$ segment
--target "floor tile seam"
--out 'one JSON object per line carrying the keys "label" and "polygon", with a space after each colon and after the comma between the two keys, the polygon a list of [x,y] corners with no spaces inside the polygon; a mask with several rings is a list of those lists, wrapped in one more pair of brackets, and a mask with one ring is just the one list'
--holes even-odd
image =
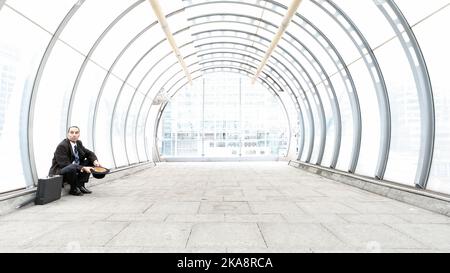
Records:
{"label": "floor tile seam", "polygon": [[308,213],[306,210],[299,206],[300,205],[296,203],[299,203],[297,201],[293,201],[294,205],[299,208],[300,211],[304,214],[310,214],[312,213]]}
{"label": "floor tile seam", "polygon": [[114,235],[106,242],[102,245],[102,247],[106,247],[107,245],[108,244],[121,233],[133,223],[130,221],[128,221],[126,225],[125,225]]}
{"label": "floor tile seam", "polygon": [[261,228],[260,223],[256,223],[257,226],[261,236],[267,249],[269,248],[269,247],[266,240]]}
{"label": "floor tile seam", "polygon": [[[402,221],[406,224],[407,223],[409,223],[405,220],[399,217],[395,214],[383,213],[364,213],[358,214],[340,213],[336,213],[349,224],[373,224],[369,222],[368,223],[362,222],[353,222],[346,219],[345,217],[360,216],[364,217],[366,216],[370,217],[371,216],[392,216]],[[379,222],[379,224],[383,224],[386,222]]]}
{"label": "floor tile seam", "polygon": [[100,220],[107,222],[105,221],[108,221],[108,218],[112,217],[114,214],[114,212],[110,213],[108,213],[110,214],[106,217]]}
{"label": "floor tile seam", "polygon": [[349,247],[353,247],[352,245],[348,243],[343,239],[338,236],[331,228],[326,225],[326,223],[320,223],[317,225],[319,225],[324,229],[327,231],[339,241],[345,245],[346,247],[351,246]]}
{"label": "floor tile seam", "polygon": [[[437,224],[432,222],[431,223],[421,222],[415,222],[412,220],[411,220],[404,216],[406,215],[413,216],[417,216],[420,214],[402,214],[398,216],[401,219],[407,222],[407,223],[414,224]],[[447,215],[436,214],[432,214],[430,215],[437,216],[445,216]],[[447,216],[449,219],[447,223],[448,225],[449,223],[450,225],[450,217]],[[428,215],[430,214],[426,214],[424,215]],[[446,224],[446,223],[442,223],[442,224]]]}
{"label": "floor tile seam", "polygon": [[[293,202],[298,206],[300,206],[296,203],[320,203],[322,204],[328,202],[333,203],[337,203],[351,210],[353,212],[350,214],[364,214],[364,212],[359,211],[345,204],[340,201],[306,201],[295,201],[297,202]],[[300,207],[300,209],[305,210]],[[331,213],[334,214],[338,214],[336,213]],[[304,211],[307,213],[309,212]],[[310,212],[309,214],[311,214]]]}
{"label": "floor tile seam", "polygon": [[385,223],[381,224],[401,234],[422,246],[426,247],[427,248],[433,248],[433,246],[429,245],[426,243],[413,237],[407,233],[403,231],[400,230],[391,224]]}
{"label": "floor tile seam", "polygon": [[185,245],[185,249],[187,249],[190,238],[195,224],[191,224],[190,231],[187,239]]}
{"label": "floor tile seam", "polygon": [[[339,203],[342,205],[343,205],[355,211],[360,214],[364,215],[367,214],[372,214],[372,213],[365,211],[363,210],[365,209],[360,209],[352,207],[344,202],[340,201],[336,201]],[[401,212],[396,213],[394,212],[390,212],[386,213],[382,213],[385,214],[390,214],[394,215],[397,214],[401,214]],[[360,203],[362,202],[357,202]],[[356,203],[355,205],[357,205]],[[395,209],[394,207],[393,209]]]}
{"label": "floor tile seam", "polygon": [[149,209],[153,207],[155,203],[154,202],[150,204],[150,206],[143,210],[141,214],[145,214]]}

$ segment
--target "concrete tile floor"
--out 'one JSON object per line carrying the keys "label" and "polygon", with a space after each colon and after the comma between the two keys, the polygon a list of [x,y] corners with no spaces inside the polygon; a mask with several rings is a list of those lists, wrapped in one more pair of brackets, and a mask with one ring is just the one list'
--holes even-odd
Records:
{"label": "concrete tile floor", "polygon": [[284,162],[212,162],[208,163],[162,163],[153,168],[129,176],[125,179],[111,181],[91,187],[93,194],[78,197],[68,195],[55,202],[42,206],[31,205],[9,214],[0,217],[0,252],[231,252],[258,252],[450,252],[450,218],[340,183],[323,178],[289,166]]}

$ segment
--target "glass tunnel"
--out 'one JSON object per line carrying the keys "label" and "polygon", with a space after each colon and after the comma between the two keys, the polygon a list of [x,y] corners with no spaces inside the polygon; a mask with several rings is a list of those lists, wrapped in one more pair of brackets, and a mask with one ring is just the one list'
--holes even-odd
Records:
{"label": "glass tunnel", "polygon": [[[239,0],[176,0],[162,1],[128,0],[0,0],[0,194],[35,188],[38,178],[47,176],[56,145],[65,137],[69,126],[78,125],[84,146],[94,151],[104,165],[113,170],[146,163],[175,160],[290,160],[439,193],[450,195],[450,97],[448,64],[450,60],[450,38],[441,30],[450,24],[450,0],[419,1],[397,0]],[[295,1],[299,5],[297,9],[289,9]]]}

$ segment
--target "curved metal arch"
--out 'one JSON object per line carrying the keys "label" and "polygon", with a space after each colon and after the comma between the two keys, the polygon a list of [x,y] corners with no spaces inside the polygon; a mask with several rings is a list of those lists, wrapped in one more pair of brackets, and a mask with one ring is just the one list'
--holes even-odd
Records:
{"label": "curved metal arch", "polygon": [[[331,0],[326,0],[318,2],[317,0],[311,0],[311,2],[321,9],[333,20],[341,27],[356,47],[365,63],[373,82],[375,89],[379,106],[380,122],[380,146],[378,159],[374,177],[381,180],[384,176],[386,170],[390,147],[391,137],[391,116],[389,99],[385,80],[377,59],[372,49],[364,36],[359,29],[346,13],[341,9]],[[346,27],[339,19],[339,15],[347,23],[348,27]],[[350,32],[355,33],[355,34],[360,41],[356,41],[355,37]],[[370,61],[367,57],[364,51],[367,51]],[[328,4],[328,7],[324,7],[323,4]],[[334,15],[330,10],[334,9]]]}
{"label": "curved metal arch", "polygon": [[[426,190],[427,184],[431,170],[433,156],[435,137],[435,111],[432,86],[427,65],[419,44],[411,27],[401,11],[394,1],[384,1],[385,5],[378,5],[377,6],[391,25],[400,41],[408,60],[416,83],[421,115],[421,133],[420,152],[418,162],[418,166],[415,177],[415,186]],[[386,5],[391,9],[393,13],[388,12]],[[408,40],[406,40],[403,31],[407,34]],[[391,18],[392,13],[397,18]]]}
{"label": "curved metal arch", "polygon": [[[207,63],[214,63],[218,61],[236,63],[243,64],[245,63],[240,62],[240,60],[233,57],[223,57],[222,60],[219,56],[219,58],[213,58],[207,59],[207,61],[206,62],[200,61],[200,64],[203,65]],[[291,146],[292,133],[293,133],[291,129],[290,122],[289,114],[286,115],[288,115],[289,127],[289,134],[290,134],[288,147],[288,151],[290,150]],[[259,61],[259,59],[255,58],[253,56],[245,55],[250,57],[257,62],[255,62],[251,63],[254,65],[248,65],[251,67],[257,69],[257,64]],[[301,110],[297,110],[297,115],[299,116],[298,121],[299,123],[303,124],[303,117],[301,113]],[[294,97],[290,96],[291,99],[294,105],[295,105],[301,109],[297,98],[293,99],[293,98]],[[283,81],[285,81],[287,87],[292,91],[289,93],[293,93],[292,87],[284,79],[281,75],[279,75]],[[276,70],[272,68],[271,64],[267,63],[266,66],[268,66],[271,70],[275,72]],[[281,101],[281,96],[280,98],[278,94],[276,94],[279,98]],[[284,103],[282,103],[284,108],[285,107]],[[204,54],[207,55],[212,55],[210,54]],[[302,136],[302,140],[304,139]],[[287,111],[286,108],[285,111]],[[303,130],[302,133],[304,133]],[[236,54],[239,55],[241,54]],[[302,121],[299,120],[301,119]]]}
{"label": "curved metal arch", "polygon": [[[325,113],[321,96],[316,87],[312,78],[305,68],[302,64],[296,61],[296,62],[301,68],[305,73],[305,74],[308,79],[306,81],[301,73],[298,75],[307,83],[309,82],[313,88],[315,92],[311,91],[312,95],[310,95],[318,100],[314,100],[316,108],[318,115],[321,132],[321,137],[319,145],[319,150],[318,159],[316,163],[320,162],[323,156],[325,148],[326,136],[326,132]],[[203,31],[192,34],[195,36],[198,33],[209,33],[225,31],[232,32],[241,33],[259,38],[260,40],[264,40],[270,43],[270,40],[258,34],[248,32],[239,30],[231,29],[222,29],[218,30]],[[312,144],[305,161],[308,162],[310,161],[314,147],[314,144]],[[281,38],[285,41],[290,44],[303,56],[307,59],[303,52],[299,50],[296,46],[292,44],[284,38]],[[290,52],[280,45],[277,47],[289,54],[293,60],[297,60],[288,52]],[[306,46],[297,40],[298,43],[304,48]],[[312,54],[314,60],[318,62],[317,58]],[[308,98],[305,91],[304,92],[304,96]],[[292,37],[291,33],[286,32],[286,33]],[[314,133],[316,129],[311,127]],[[314,141],[315,137],[310,138]],[[320,79],[320,73],[317,72]],[[333,105],[333,102],[330,101],[330,104]],[[308,53],[313,54],[309,50]],[[338,128],[339,124],[335,127]],[[238,22],[244,24],[246,23],[240,22]],[[324,67],[318,64],[322,68]],[[325,70],[323,74],[326,74]],[[214,21],[204,23],[209,23]],[[266,30],[269,32],[271,30]],[[330,82],[331,86],[333,84]]]}
{"label": "curved metal arch", "polygon": [[[163,61],[168,57],[172,55],[172,52],[169,52],[161,58],[155,62],[152,66],[145,74],[137,86],[133,95],[133,97],[131,101],[133,101],[135,96],[143,83],[149,74]],[[143,100],[139,109],[138,115],[136,118],[136,122],[134,128],[134,132],[135,130],[134,136],[136,145],[136,151],[139,155],[137,146],[138,140],[137,141],[138,132],[137,134],[140,112],[142,107],[148,94],[143,94],[145,93],[139,92],[144,96],[144,100]],[[127,113],[125,121],[125,127],[127,127],[128,122],[128,118],[132,103],[129,104],[128,108]],[[186,42],[188,43],[184,44],[179,47],[180,49],[184,47],[193,43],[194,42]],[[152,87],[155,83],[155,81],[152,85]],[[147,158],[148,160],[148,156],[146,154]]]}
{"label": "curved metal arch", "polygon": [[[271,85],[270,82],[269,82],[262,78],[258,78],[259,81],[261,81],[276,95],[282,105],[284,110],[285,110],[286,117],[288,122],[289,130],[291,133],[289,114],[283,101],[276,91]],[[157,134],[161,117],[162,117],[163,112],[166,107],[168,103],[168,102],[163,105],[160,106],[160,110],[158,112],[155,123],[155,135],[154,137],[155,141],[154,146],[157,150],[158,149],[157,142],[156,144],[157,138]],[[238,71],[245,71],[247,75],[251,75],[252,73],[251,72],[240,67],[231,66],[229,67]],[[203,68],[195,72],[201,71],[204,72],[210,69],[225,68],[223,67],[213,67],[209,68]],[[188,82],[187,82],[177,89],[171,97],[174,97],[178,91],[188,84]],[[169,88],[169,93],[173,88],[174,86],[184,79],[184,77],[180,79]],[[150,109],[149,110],[147,114],[145,124],[147,125]],[[232,73],[236,73],[238,72],[226,71],[225,72]],[[201,76],[194,78],[196,79],[200,77],[202,77]],[[146,147],[148,146],[147,144]]]}
{"label": "curved metal arch", "polygon": [[[328,37],[314,24],[302,15],[297,12],[292,21],[292,24],[297,26],[307,32],[322,48],[333,62],[347,90],[347,96],[349,97],[350,105],[352,110],[353,126],[353,142],[350,163],[349,162],[348,172],[353,173],[355,172],[360,152],[362,132],[362,123],[361,112],[358,94],[352,75],[342,56]],[[311,30],[302,26],[294,18],[298,18],[303,22],[311,27],[317,33],[315,34],[311,33]],[[316,36],[320,37],[327,43],[326,47]],[[331,51],[334,53],[337,60],[334,59],[330,52]],[[332,164],[330,167],[334,168],[337,166]],[[341,63],[342,68],[338,67]],[[272,2],[274,1],[268,0],[266,0]]]}
{"label": "curved metal arch", "polygon": [[[325,133],[322,133],[323,136],[325,136]],[[322,145],[322,146],[324,150],[324,145]],[[113,158],[115,162],[114,156],[113,154]],[[324,121],[324,118],[321,119]],[[339,145],[334,145],[337,146]],[[323,113],[323,111],[321,112]],[[337,135],[339,135],[338,133]],[[319,98],[320,98],[320,97],[319,96]],[[323,108],[323,107],[322,106],[322,108]],[[323,115],[323,116],[324,116],[325,115]],[[128,156],[127,157],[128,159]]]}
{"label": "curved metal arch", "polygon": [[[99,45],[104,38],[115,25],[130,12],[135,8],[141,4],[145,2],[145,0],[138,0],[124,11],[111,22],[108,26],[97,39],[93,45],[90,49],[83,62],[78,72],[69,100],[69,104],[67,112],[66,127],[68,127],[72,118],[73,107],[74,101],[78,88],[80,81],[88,63],[92,55]],[[91,143],[94,143],[93,139],[91,139]],[[90,136],[93,137],[92,133]]]}
{"label": "curved metal arch", "polygon": [[[307,158],[308,162],[312,152],[313,146],[314,137],[312,135],[310,138],[310,147],[309,152]],[[304,93],[304,97],[308,100],[307,101],[308,104],[307,109],[312,109],[312,108],[309,104],[309,100],[307,96]],[[284,51],[292,57],[295,62],[297,62],[299,66],[302,67],[302,65],[298,63],[293,56],[288,53],[290,52]],[[312,125],[311,127],[310,133],[314,135],[314,128]],[[310,124],[313,125],[314,124],[313,119],[311,116],[310,119],[311,120]],[[301,73],[299,73],[300,77],[302,77]],[[308,72],[305,71],[306,75]],[[307,82],[306,79],[305,82]]]}
{"label": "curved metal arch", "polygon": [[[211,54],[222,53],[228,53],[240,55],[240,51],[244,52],[248,54],[256,54],[249,51],[246,51],[242,49],[221,47],[223,48],[214,47],[212,48],[208,48],[203,50],[199,50],[198,53],[210,51],[221,50],[217,52],[211,52]],[[304,147],[304,124],[303,117],[300,111],[301,107],[298,101],[298,98],[295,94],[290,96],[294,103],[298,107],[297,109],[300,113],[301,119],[299,117],[298,121],[302,129],[301,132],[302,133],[301,142],[299,149],[299,156],[301,155]],[[272,55],[272,58],[268,60],[269,64],[273,59],[277,62],[272,65],[277,66],[279,64],[283,67],[282,72],[285,68],[289,73],[289,74],[293,75],[292,71],[286,67],[285,63],[282,62]],[[235,43],[246,47],[255,49],[257,51],[264,53],[264,51],[260,49],[250,45],[238,43]],[[228,42],[216,42],[221,45],[226,45]],[[299,86],[301,86],[296,77],[294,77],[294,81],[295,80]],[[202,44],[195,46],[199,48],[203,45]],[[227,50],[237,50],[235,51],[231,51],[227,52]],[[215,43],[208,43],[212,45],[217,44]],[[311,111],[311,107],[307,110]],[[287,64],[287,59],[285,59]]]}
{"label": "curved metal arch", "polygon": [[[328,38],[313,24],[303,16],[296,12],[295,17],[300,19],[314,29],[327,43],[331,49],[336,55],[338,59],[345,71],[346,75],[343,75],[342,69],[337,66],[337,68],[347,89],[347,93],[349,97],[353,115],[353,143],[350,162],[348,170],[351,174],[355,172],[359,157],[361,145],[362,124],[360,104],[353,78],[349,70],[342,57],[336,48]],[[281,16],[282,18],[283,14],[266,7],[255,4],[238,1],[225,1],[211,1],[193,4],[185,8],[189,9],[198,6],[219,3],[230,3],[251,6],[272,12]],[[285,10],[289,7],[282,5],[282,4],[272,0],[259,0],[283,8]],[[293,17],[292,23],[302,28],[309,33],[309,29],[301,27]],[[337,61],[330,57],[336,65]],[[316,41],[318,39],[311,34]],[[324,50],[329,54],[329,50]],[[318,43],[323,47],[322,43]]]}
{"label": "curved metal arch", "polygon": [[[93,123],[93,127],[91,131],[92,138],[93,142],[94,152],[95,150],[95,140],[96,122],[98,111],[99,106],[103,91],[109,78],[112,73],[112,71],[118,62],[132,44],[136,41],[149,30],[158,24],[158,21],[154,21],[149,25],[142,30],[134,37],[130,41],[121,51],[115,59],[113,63],[110,67],[103,81],[96,99],[96,103],[94,108]],[[167,17],[173,16],[185,10],[184,8],[175,11],[167,15]],[[115,162],[114,156],[112,153],[113,161]]]}
{"label": "curved metal arch", "polygon": [[[113,140],[112,135],[113,137],[114,117],[115,117],[116,107],[118,103],[120,98],[120,94],[122,91],[125,84],[123,84],[122,87],[119,92],[119,96],[116,97],[116,100],[113,108],[113,112],[111,117],[110,132],[110,138],[111,150],[114,155],[114,149]],[[124,130],[123,139],[125,146],[125,151],[126,157],[128,164],[130,164],[127,147],[126,144],[126,126],[122,129]],[[175,62],[166,69],[163,71],[161,73],[157,80],[155,80],[152,86],[158,81],[161,76],[165,74],[168,70],[175,66],[178,62]],[[195,55],[195,53],[193,53],[186,56],[185,55],[185,59],[186,59]],[[138,91],[136,88],[134,93],[133,94],[133,98],[135,95]],[[132,71],[131,71],[127,78],[131,75]],[[131,105],[131,100],[129,105]]]}
{"label": "curved metal arch", "polygon": [[[224,61],[237,62],[243,65],[246,65],[255,69],[256,69],[256,66],[252,66],[242,62],[239,61],[241,60],[221,60]],[[280,89],[280,86],[277,81],[273,80],[271,76],[270,76],[265,72],[262,73],[266,76],[266,77],[271,79],[276,86]],[[283,80],[290,89],[292,88],[285,82],[285,81],[283,77],[276,72],[272,67],[271,69],[279,76],[278,78]],[[179,71],[169,79],[163,86],[166,86],[168,83],[170,81],[178,74],[182,71]],[[164,70],[163,74],[162,72],[155,81],[154,83],[159,80],[159,79],[165,72]],[[293,101],[294,104],[296,104],[297,102],[297,106],[300,107],[297,100]],[[141,107],[139,111],[138,118],[140,115],[140,114],[142,107],[143,104],[141,104]],[[146,93],[148,94],[152,88],[153,87],[150,87],[148,92]],[[170,67],[172,67],[176,64],[174,64]],[[292,89],[290,93],[294,92],[292,91]],[[208,61],[211,62],[215,62],[213,61]],[[167,71],[169,68],[165,70]],[[302,123],[303,125],[303,120]]]}
{"label": "curved metal arch", "polygon": [[[171,51],[165,55],[153,64],[151,68],[147,70],[147,71],[138,84],[133,95],[131,99],[131,103],[128,106],[126,114],[125,122],[124,139],[126,144],[126,129],[128,125],[129,115],[131,108],[131,106],[134,100],[136,95],[138,92],[145,96],[146,95],[138,91],[146,78],[153,70],[156,67],[165,59],[173,54],[173,52]],[[137,140],[137,123],[136,121],[135,132],[135,136],[134,134],[135,140],[135,144],[136,154],[140,154],[138,153]],[[180,50],[185,47],[190,45],[194,43],[191,41],[179,46]],[[128,159],[128,151],[126,147],[126,154]]]}
{"label": "curved metal arch", "polygon": [[[332,109],[336,124],[335,129],[335,142],[331,166],[332,169],[336,167],[341,144],[341,134],[342,127],[340,111],[337,98],[334,87],[328,74],[316,56],[299,40],[288,32],[286,32],[291,38],[301,45],[307,51],[323,72],[322,74],[317,71],[315,66],[312,66],[321,79],[321,75],[325,75],[325,81],[329,84],[324,84]],[[325,142],[324,137],[326,138],[325,116],[321,99],[320,94],[317,89],[316,85],[312,82],[312,86],[316,93],[322,107],[319,113],[319,119],[323,120],[321,126],[322,146],[321,144],[317,162],[320,166],[322,160],[325,148]],[[262,6],[256,4],[243,2],[231,1],[209,1],[207,2],[197,3],[186,7],[186,9],[198,6],[220,3],[231,3],[250,6],[270,11],[282,17],[283,14]],[[253,21],[259,21],[271,26],[276,27],[273,23],[266,21],[261,18],[240,14],[220,13],[211,14],[190,17],[188,20],[196,20],[203,17],[220,16],[220,15],[227,16],[245,17]],[[361,133],[356,138],[356,144],[354,136],[354,141],[351,165],[355,165],[355,169],[358,155],[359,156],[360,141]],[[278,2],[261,0],[286,9],[288,8]],[[352,103],[352,110],[354,111],[358,110],[359,101],[356,100],[357,104]],[[234,23],[240,23],[256,26],[245,22],[239,22],[231,21]],[[320,44],[321,44],[314,35],[310,36]],[[303,28],[300,24],[296,24],[308,33],[310,32]],[[208,21],[199,24],[207,24],[215,21]],[[354,121],[358,121],[358,115],[356,118],[354,113]],[[355,95],[350,101],[355,102]],[[359,128],[356,132],[361,132],[361,125]],[[296,12],[297,17],[303,18]],[[313,25],[308,21],[303,21],[311,25]],[[293,46],[293,44],[283,38],[287,42]],[[313,26],[314,29],[318,30],[317,27]],[[333,58],[330,59],[335,63],[336,63]],[[323,35],[323,33],[319,31],[318,33]],[[265,30],[270,32],[266,27]],[[349,80],[354,81],[350,77]],[[345,63],[342,64],[345,68]],[[361,120],[359,114],[359,121]],[[326,41],[330,42],[327,38]],[[259,24],[257,27],[260,28]],[[335,49],[334,45],[332,48]],[[308,163],[309,159],[306,160]],[[304,54],[300,51],[302,55]],[[355,124],[360,125],[360,123]]]}
{"label": "curved metal arch", "polygon": [[[174,74],[171,78],[169,78],[163,86],[165,86],[174,78],[184,70],[179,70],[178,72]],[[271,79],[276,86],[277,84],[278,88],[280,88],[278,83],[276,82],[278,81],[273,80],[270,75],[269,75],[263,71],[263,73],[266,77]],[[143,103],[142,102],[141,107],[138,116],[137,121],[139,120],[139,116],[141,116],[141,112]],[[148,118],[149,112],[151,108],[151,104],[150,106],[146,116],[146,120]],[[244,63],[241,62],[242,65],[246,65],[249,66],[248,64]],[[148,159],[148,153],[146,149],[146,155]],[[189,67],[196,64],[197,63],[195,63],[188,66]],[[193,72],[193,73],[202,70],[200,69]],[[150,92],[151,88],[149,88],[149,90],[147,93],[147,94]],[[177,82],[181,81],[183,78],[177,81]],[[136,131],[138,126],[136,124]],[[159,78],[158,76],[158,79],[154,81],[156,82]],[[160,76],[160,78],[162,74],[164,74],[163,72]],[[252,67],[255,68],[256,70],[256,67]],[[144,121],[147,122],[147,121],[148,120]],[[147,95],[146,96],[147,98]],[[144,133],[145,135],[145,132]],[[137,137],[137,134],[136,135]]]}
{"label": "curved metal arch", "polygon": [[[137,124],[139,119],[137,117],[135,127],[135,137],[136,139],[137,137],[137,129],[138,125]],[[296,96],[294,96],[296,101],[297,106],[300,112],[300,106],[298,103]],[[140,106],[138,117],[140,116],[140,113],[142,109],[143,103],[141,103],[141,108]],[[156,68],[156,64],[148,71],[149,73],[155,66]],[[154,83],[162,76],[162,74],[157,78]],[[303,127],[303,120],[298,122],[302,122],[302,129]],[[163,58],[158,61],[158,62],[165,58],[164,56]],[[146,77],[149,74],[147,73],[144,77]],[[143,78],[141,81],[141,84],[144,79],[145,78]],[[152,89],[152,88],[154,84],[149,88]],[[137,143],[137,139],[135,141],[135,143]],[[302,136],[302,140],[304,139]],[[303,146],[301,147],[303,150]],[[137,87],[136,91],[138,89]],[[148,95],[144,96],[147,97],[147,96]],[[311,109],[311,107],[308,108]],[[168,56],[167,54],[166,56]],[[301,144],[303,145],[303,143]],[[294,103],[295,105],[295,102]],[[312,140],[312,137],[311,138]],[[148,158],[148,155],[147,156]]]}
{"label": "curved metal arch", "polygon": [[[157,145],[157,134],[159,126],[160,119],[162,118],[162,112],[166,107],[168,103],[167,101],[166,103],[162,104],[159,109],[157,115],[155,119],[154,130],[154,142],[152,147],[157,151],[157,158],[160,162],[160,158]],[[144,147],[147,158],[148,158],[148,151],[147,153],[148,148],[147,139],[146,135],[148,119],[150,115],[150,112],[152,105],[150,105],[149,109],[146,116],[144,123],[144,136],[143,134],[144,142]],[[169,91],[174,88],[175,85],[179,82],[185,78],[186,77],[183,77],[180,79],[170,87],[168,91]],[[200,78],[204,75],[200,75],[192,78],[192,82],[199,78]],[[188,84],[189,84],[189,81],[181,86],[177,91]],[[195,73],[199,72],[201,70],[197,70],[193,72],[192,71],[191,76]]]}
{"label": "curved metal arch", "polygon": [[[288,142],[287,155],[289,154],[292,138],[292,133],[293,133],[291,125],[291,121],[289,113],[283,100],[275,90],[270,86],[270,82],[267,82],[265,79],[258,77],[258,79],[261,83],[263,87],[270,89],[273,93],[279,100],[285,112],[286,117],[288,125],[290,137]],[[303,116],[301,112],[302,111],[298,111],[298,117],[299,115],[298,121],[301,129],[304,133],[304,129]],[[240,71],[246,75],[250,78],[252,78],[253,74],[248,71],[244,70],[237,69],[235,70]],[[202,71],[208,73],[208,68],[202,68]],[[302,142],[304,142],[304,138],[302,135]],[[236,72],[236,73],[241,74],[240,72]],[[300,147],[299,149],[298,153],[299,151],[300,153]],[[298,101],[295,102],[298,104]],[[229,71],[225,71],[223,72],[227,72]]]}
{"label": "curved metal arch", "polygon": [[24,168],[25,175],[28,179],[30,175],[32,180],[28,185],[30,186],[38,182],[38,176],[35,162],[34,149],[34,143],[33,139],[34,131],[34,124],[33,120],[36,103],[37,95],[40,84],[40,82],[48,60],[50,57],[54,47],[59,38],[59,37],[71,19],[86,0],[80,0],[74,4],[59,25],[52,37],[44,53],[34,80],[32,90],[30,95],[28,111],[27,116],[27,124],[24,135],[26,135],[27,139],[27,144],[28,161],[30,173],[27,173]]}
{"label": "curved metal arch", "polygon": [[[295,63],[299,66],[309,80],[305,79],[302,73],[299,72],[299,76],[307,83],[309,82],[314,88],[318,94],[317,96],[318,100],[316,102],[314,99],[314,104],[317,108],[318,113],[320,118],[322,122],[322,128],[326,127],[325,126],[324,112],[323,107],[322,100],[320,99],[320,95],[315,86],[309,73],[298,60],[292,56],[292,54],[281,46],[278,44],[278,48],[291,57]],[[262,40],[266,41],[270,43],[270,40],[266,39],[266,38],[253,33],[238,30],[230,29],[225,30],[217,30],[203,31],[206,33],[226,31],[232,32],[243,33],[250,36],[254,36]],[[309,151],[305,160],[307,162],[309,162],[311,157],[314,146],[314,137],[312,135],[310,143]],[[304,88],[300,85],[302,92],[303,90],[303,95],[309,105],[308,108],[312,109],[309,99]],[[196,39],[199,40],[211,38],[222,38],[226,36],[213,36],[211,37],[207,37]],[[311,131],[314,135],[315,128],[314,127],[314,122],[311,122]],[[301,51],[293,45],[293,46],[299,53],[303,55]],[[323,144],[319,147],[324,148],[325,143],[322,139]],[[234,37],[232,38],[243,39],[242,37]],[[254,43],[260,43],[255,41],[251,41]],[[203,33],[202,31],[197,33]],[[323,133],[322,136],[326,136]],[[323,116],[320,115],[322,112]],[[274,53],[277,51],[275,49]],[[311,95],[314,97],[314,94]]]}
{"label": "curved metal arch", "polygon": [[[179,12],[181,10],[174,12],[175,13]],[[101,96],[100,92],[98,98]],[[111,70],[107,71],[110,72],[110,71]],[[97,107],[97,102],[96,105]],[[173,14],[173,13],[172,12],[172,14]],[[108,76],[108,75],[107,74],[107,76]],[[98,100],[97,99],[97,101],[98,101]],[[94,125],[94,127],[95,127],[95,126]],[[94,142],[95,144],[95,141]],[[114,158],[114,155],[113,156]]]}
{"label": "curved metal arch", "polygon": [[[240,65],[244,65],[254,69],[256,70],[257,69],[257,65],[254,61],[252,65],[243,62],[239,59],[231,58],[225,58],[223,59],[218,59],[210,60],[203,62],[200,61],[200,64],[203,65],[208,63],[225,62],[236,63]],[[290,141],[292,137],[292,132],[290,129],[290,137],[289,141],[288,150],[289,152],[290,146]],[[285,81],[283,77],[276,72],[272,67],[271,70],[279,75],[281,80]],[[265,71],[264,73],[267,78],[271,78]],[[277,86],[279,86],[279,84],[275,81],[272,83],[275,84]],[[287,87],[291,89],[289,84],[286,83]],[[298,101],[296,101],[293,100],[294,105],[297,102],[298,104]],[[291,90],[291,94],[293,91]],[[223,65],[219,66],[222,67],[222,66]]]}
{"label": "curved metal arch", "polygon": [[[137,134],[139,119],[144,103],[153,87],[165,73],[178,64],[178,62],[174,62],[176,63],[173,63],[160,73],[153,82],[151,86],[150,86],[145,94],[139,109],[136,120],[135,129],[135,143],[137,143]],[[174,73],[169,79],[163,86],[164,86],[177,75],[178,75],[180,71]],[[195,65],[199,62],[195,62],[186,66],[189,68]],[[186,59],[195,55],[195,53],[185,56],[185,60]],[[146,155],[147,159],[149,158],[147,153],[146,151]],[[181,70],[182,73],[185,70]],[[152,107],[150,106],[149,110]],[[154,99],[153,97],[152,102]]]}
{"label": "curved metal arch", "polygon": [[[219,54],[230,54],[242,56],[244,58],[249,58],[258,61],[261,59],[255,57],[263,57],[251,52],[245,51],[246,54],[239,52],[245,50],[238,50],[231,48],[215,48],[211,48],[197,51],[197,57],[201,57],[210,55]],[[272,58],[277,62],[271,62],[269,66],[270,70],[280,77],[276,77],[284,82],[286,86],[290,85],[286,79],[286,78],[290,80],[289,75],[291,75],[296,82],[300,85],[294,75],[292,71],[283,63],[275,57]],[[281,77],[280,73],[284,73],[286,77]],[[292,87],[290,87],[291,93],[295,93]],[[210,51],[212,50],[216,52],[205,53],[206,51]],[[274,68],[283,68],[279,70],[279,71]],[[228,58],[228,56],[224,56],[221,58]],[[215,51],[216,50],[221,50],[219,51]]]}
{"label": "curved metal arch", "polygon": [[[116,97],[111,117],[110,126],[110,142],[114,165],[117,166],[114,154],[113,135],[114,119],[117,105],[119,101],[123,90],[125,86],[132,74],[139,65],[154,49],[163,44],[164,41],[166,41],[166,37],[155,44],[146,52],[139,59],[133,66],[125,78],[120,89]],[[126,126],[124,130],[123,140],[125,145],[125,152],[128,165],[130,165],[130,162],[127,149],[126,140]],[[185,28],[178,31],[173,34],[174,36],[190,28]],[[133,93],[132,100],[138,91],[137,86]],[[182,46],[186,46],[192,43],[190,42]],[[128,110],[127,113],[128,115]]]}

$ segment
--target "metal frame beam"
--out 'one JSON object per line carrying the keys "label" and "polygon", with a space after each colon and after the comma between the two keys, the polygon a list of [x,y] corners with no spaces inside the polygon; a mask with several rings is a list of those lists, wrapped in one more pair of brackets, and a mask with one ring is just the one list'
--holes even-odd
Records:
{"label": "metal frame beam", "polygon": [[190,73],[187,67],[183,57],[178,47],[171,31],[165,15],[164,14],[158,0],[149,0],[150,3],[162,29],[166,36],[167,40],[169,43],[172,49],[184,71],[188,80],[192,83],[192,81]]}

